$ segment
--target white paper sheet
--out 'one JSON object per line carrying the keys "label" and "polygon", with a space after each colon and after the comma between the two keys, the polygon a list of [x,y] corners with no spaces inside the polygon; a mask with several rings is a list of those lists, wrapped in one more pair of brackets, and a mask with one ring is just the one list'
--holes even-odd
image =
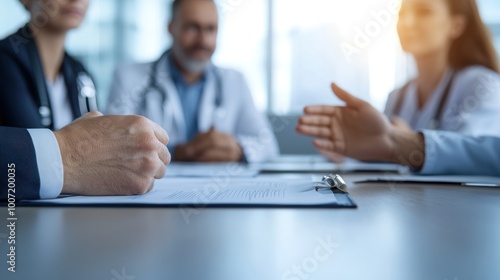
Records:
{"label": "white paper sheet", "polygon": [[153,190],[148,194],[139,196],[107,197],[82,197],[78,196],[31,202],[40,203],[47,203],[71,205],[108,205],[119,204],[132,205],[136,204],[143,205],[255,205],[299,206],[336,204],[337,200],[332,192],[316,192],[310,179],[295,179],[291,180],[277,179],[272,180],[261,178],[247,179],[223,177],[218,179],[163,179],[157,181]]}
{"label": "white paper sheet", "polygon": [[386,163],[372,163],[362,162],[351,159],[347,159],[342,163],[337,163],[329,162],[320,157],[304,156],[296,156],[292,157],[288,156],[278,158],[275,162],[255,164],[250,165],[255,169],[265,172],[277,173],[282,172],[318,172],[322,173],[335,172],[404,172],[408,171],[408,168],[396,164]]}
{"label": "white paper sheet", "polygon": [[171,163],[167,168],[166,178],[186,177],[191,178],[203,178],[217,176],[227,176],[237,178],[247,178],[256,177],[260,172],[275,173],[320,173],[343,172],[356,172],[360,171],[369,172],[391,172],[406,171],[408,169],[396,164],[376,163],[366,163],[346,158],[345,162],[339,164],[330,162],[323,158],[318,156],[284,156],[278,158],[272,162],[251,164],[249,165],[237,163],[216,163],[212,164],[196,163]]}
{"label": "white paper sheet", "polygon": [[222,176],[237,177],[248,178],[258,176],[259,170],[250,168],[247,165],[236,163],[204,164],[200,163],[172,163],[167,166],[167,172],[165,176],[166,178],[181,177],[205,177]]}

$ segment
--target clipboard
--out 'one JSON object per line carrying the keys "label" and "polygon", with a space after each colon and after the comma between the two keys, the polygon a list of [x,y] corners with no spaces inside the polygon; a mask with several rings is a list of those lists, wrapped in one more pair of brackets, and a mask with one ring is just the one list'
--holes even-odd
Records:
{"label": "clipboard", "polygon": [[347,191],[347,183],[338,175],[331,174],[323,177],[322,182],[312,182],[310,178],[306,179],[264,178],[231,178],[224,188],[214,189],[215,184],[209,182],[209,178],[183,178],[159,180],[151,192],[141,196],[115,197],[83,197],[77,196],[61,197],[56,199],[23,201],[17,206],[64,207],[102,207],[181,208],[203,209],[208,208],[324,208],[328,209],[343,208],[358,208],[356,204]]}

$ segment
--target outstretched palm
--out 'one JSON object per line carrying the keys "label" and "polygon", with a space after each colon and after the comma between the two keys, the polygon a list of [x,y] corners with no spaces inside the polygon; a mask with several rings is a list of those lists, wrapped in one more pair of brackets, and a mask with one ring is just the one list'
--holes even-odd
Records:
{"label": "outstretched palm", "polygon": [[390,123],[386,117],[366,102],[355,97],[333,84],[332,89],[337,96],[346,103],[346,107],[320,106],[306,107],[304,116],[300,118],[297,130],[299,133],[318,138],[313,142],[317,148],[324,151],[330,151],[361,160],[384,160],[390,157],[392,150],[390,138],[391,131],[394,127]]}

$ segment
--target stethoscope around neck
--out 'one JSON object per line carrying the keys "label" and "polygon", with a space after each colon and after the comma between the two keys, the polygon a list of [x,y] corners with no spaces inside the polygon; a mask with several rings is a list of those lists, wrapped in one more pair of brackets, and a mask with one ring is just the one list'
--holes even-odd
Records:
{"label": "stethoscope around neck", "polygon": [[[169,100],[168,95],[166,89],[159,84],[158,79],[159,71],[159,67],[161,67],[161,63],[167,63],[167,57],[171,55],[171,51],[167,51],[157,60],[153,64],[150,71],[149,75],[149,79],[147,85],[141,92],[139,96],[142,98],[141,108],[144,115],[146,112],[147,93],[148,95],[152,92],[158,92],[161,96],[162,100],[161,109],[162,118],[166,117],[165,116],[165,108],[167,107]],[[222,79],[219,70],[214,66],[210,68],[212,70],[215,77],[215,96],[214,101],[213,122],[212,126],[216,126],[217,121],[224,119],[227,115],[226,109],[223,106],[223,94]]]}
{"label": "stethoscope around neck", "polygon": [[[78,100],[80,111],[83,114],[93,111],[97,111],[96,90],[95,86],[91,78],[87,73],[82,71],[83,72],[78,73],[77,79],[78,95]],[[52,126],[52,110],[50,109],[49,102],[47,98],[47,94],[45,91],[45,85],[38,87],[38,91],[41,104],[39,108],[39,112],[41,116],[41,124],[48,128]]]}
{"label": "stethoscope around neck", "polygon": [[[41,124],[46,128],[50,128],[53,126],[52,111],[50,104],[45,81],[45,76],[40,62],[37,58],[37,51],[35,45],[33,44],[29,47],[28,51],[34,71],[35,81],[40,102],[39,113],[41,117]],[[78,98],[79,108],[82,115],[89,112],[98,110],[95,85],[89,74],[83,69],[79,69],[74,65],[72,65],[72,69],[76,76],[76,80],[78,91]]]}
{"label": "stethoscope around neck", "polygon": [[[441,128],[445,114],[445,107],[448,102],[450,98],[451,90],[457,73],[455,69],[451,69],[450,72],[449,79],[447,83],[438,105],[437,109],[432,117],[429,124],[428,123],[427,129],[433,130],[437,130]],[[402,112],[403,106],[404,101],[407,96],[411,83],[407,83],[399,92],[396,103],[393,113],[393,116],[400,116]]]}

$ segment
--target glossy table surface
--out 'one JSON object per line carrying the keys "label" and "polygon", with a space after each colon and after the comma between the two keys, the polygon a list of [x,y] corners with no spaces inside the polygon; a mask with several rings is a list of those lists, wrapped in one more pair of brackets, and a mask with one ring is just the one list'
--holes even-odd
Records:
{"label": "glossy table surface", "polygon": [[[212,279],[217,280],[232,279],[425,279],[500,279],[500,189],[475,188],[429,185],[359,184],[352,182],[366,178],[369,174],[353,174],[344,176],[350,187],[350,192],[359,209],[197,209],[186,216],[177,208],[18,208],[16,234],[16,273],[7,272],[6,227],[2,225],[0,279],[137,279]],[[6,209],[1,211],[0,218],[6,224]]]}

